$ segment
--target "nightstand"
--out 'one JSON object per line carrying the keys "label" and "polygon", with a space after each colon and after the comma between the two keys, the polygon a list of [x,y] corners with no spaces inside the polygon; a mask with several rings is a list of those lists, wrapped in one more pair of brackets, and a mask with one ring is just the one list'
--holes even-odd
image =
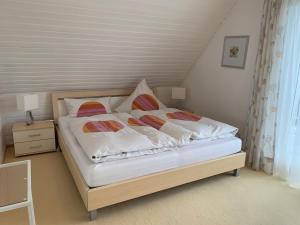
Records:
{"label": "nightstand", "polygon": [[51,121],[35,121],[34,124],[28,126],[26,123],[15,123],[12,130],[13,132],[15,156],[19,156],[47,152],[56,151],[55,133],[54,128],[54,123]]}

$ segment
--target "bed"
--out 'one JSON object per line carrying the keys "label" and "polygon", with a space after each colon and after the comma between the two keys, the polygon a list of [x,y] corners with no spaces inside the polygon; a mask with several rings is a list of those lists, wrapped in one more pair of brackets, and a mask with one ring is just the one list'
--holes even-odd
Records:
{"label": "bed", "polygon": [[233,175],[238,176],[240,168],[244,166],[245,162],[245,153],[241,151],[241,139],[234,137],[229,137],[212,141],[196,141],[191,144],[172,151],[167,151],[157,154],[144,156],[140,157],[95,164],[88,159],[84,154],[75,138],[68,127],[65,117],[66,113],[63,102],[63,98],[74,98],[111,97],[110,103],[112,108],[133,91],[130,89],[116,89],[112,90],[56,92],[52,93],[53,114],[58,138],[58,143],[78,189],[86,208],[89,213],[91,221],[97,218],[97,209],[170,188],[226,172],[233,171]]}

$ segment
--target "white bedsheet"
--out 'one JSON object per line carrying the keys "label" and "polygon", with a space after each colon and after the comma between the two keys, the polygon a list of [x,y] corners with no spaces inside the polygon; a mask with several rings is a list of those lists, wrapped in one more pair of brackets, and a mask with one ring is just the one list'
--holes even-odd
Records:
{"label": "white bedsheet", "polygon": [[171,151],[168,151],[152,155],[147,155],[134,158],[120,160],[95,164],[91,161],[90,161],[81,148],[79,144],[69,128],[66,120],[62,116],[59,120],[59,127],[66,144],[69,148],[73,157],[77,164],[87,184],[91,187],[95,187],[105,185],[154,173],[187,165],[199,162],[218,158],[236,153],[241,150],[241,139],[234,137],[219,139],[212,141],[194,141],[190,144]]}

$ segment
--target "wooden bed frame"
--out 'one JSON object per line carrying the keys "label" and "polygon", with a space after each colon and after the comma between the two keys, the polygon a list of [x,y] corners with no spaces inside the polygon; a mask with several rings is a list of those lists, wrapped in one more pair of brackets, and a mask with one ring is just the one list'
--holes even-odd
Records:
{"label": "wooden bed frame", "polygon": [[[71,173],[88,212],[91,220],[95,220],[97,216],[97,209],[153,193],[198,180],[226,172],[233,171],[233,175],[238,177],[240,168],[244,167],[246,154],[242,152],[216,159],[202,162],[178,168],[168,170],[128,180],[94,188],[89,187],[86,183],[61,134],[59,127],[57,125],[56,127],[59,145]],[[53,114],[56,125],[59,117],[59,101],[65,98],[82,98],[93,97],[116,96],[128,96],[133,91],[130,89],[109,89],[111,90],[90,91],[54,92],[52,94]]]}

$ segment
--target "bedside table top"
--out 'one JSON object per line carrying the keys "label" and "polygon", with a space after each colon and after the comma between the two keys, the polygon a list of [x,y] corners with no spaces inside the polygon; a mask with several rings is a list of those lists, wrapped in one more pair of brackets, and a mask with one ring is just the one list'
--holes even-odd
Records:
{"label": "bedside table top", "polygon": [[54,124],[53,121],[49,120],[45,121],[34,121],[34,123],[33,124],[28,126],[25,122],[15,123],[12,128],[13,132],[17,131],[21,131],[32,130],[39,129],[54,128]]}

